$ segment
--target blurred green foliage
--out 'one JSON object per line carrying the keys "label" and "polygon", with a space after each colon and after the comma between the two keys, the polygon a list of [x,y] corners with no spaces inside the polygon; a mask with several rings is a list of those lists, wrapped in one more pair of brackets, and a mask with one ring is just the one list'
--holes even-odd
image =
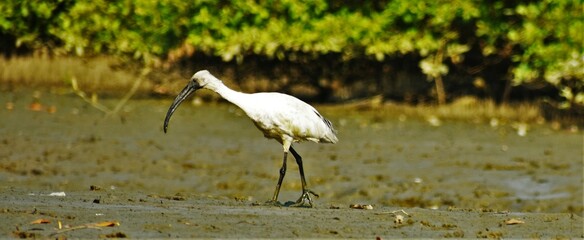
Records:
{"label": "blurred green foliage", "polygon": [[[408,55],[418,56],[420,70],[431,80],[447,75],[450,69],[459,65],[478,65],[508,60],[507,76],[513,85],[541,83],[555,86],[568,104],[584,104],[584,37],[583,0],[503,1],[469,1],[461,0],[439,1],[405,0],[368,1],[284,0],[236,1],[214,0],[183,1],[179,0],[144,1],[120,0],[56,0],[52,1],[4,0],[0,4],[0,37],[12,40],[13,48],[46,49],[58,54],[108,54],[128,56],[151,63],[166,59],[173,51],[188,46],[194,50],[181,53],[186,54],[197,52],[220,57],[225,61],[243,61],[247,56],[256,55],[288,61],[300,61],[304,58],[315,58],[330,53],[341,54],[343,61],[363,59],[382,61]],[[490,60],[467,62],[476,58]]]}

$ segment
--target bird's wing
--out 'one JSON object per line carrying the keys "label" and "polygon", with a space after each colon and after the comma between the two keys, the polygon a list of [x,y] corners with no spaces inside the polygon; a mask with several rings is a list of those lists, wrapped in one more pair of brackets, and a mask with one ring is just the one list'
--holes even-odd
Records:
{"label": "bird's wing", "polygon": [[330,121],[322,116],[318,111],[314,109],[314,112],[325,124],[335,135],[336,133],[336,129],[335,129]]}
{"label": "bird's wing", "polygon": [[274,122],[278,127],[297,141],[303,141],[307,140],[317,142],[337,142],[336,132],[331,122],[325,118],[312,106],[292,96],[283,94],[275,94],[279,96],[273,99],[279,99],[271,104],[273,108],[270,112],[274,113],[272,116]]}

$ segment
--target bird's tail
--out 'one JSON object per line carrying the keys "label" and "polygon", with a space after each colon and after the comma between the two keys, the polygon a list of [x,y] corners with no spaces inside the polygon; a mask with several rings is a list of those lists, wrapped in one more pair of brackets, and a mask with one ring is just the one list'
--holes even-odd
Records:
{"label": "bird's tail", "polygon": [[338,139],[335,133],[333,132],[330,133],[325,136],[325,140],[324,142],[330,143],[334,143],[333,144],[338,142]]}
{"label": "bird's tail", "polygon": [[323,117],[321,117],[326,124],[329,130],[325,135],[323,140],[324,140],[323,142],[329,143],[333,143],[333,144],[338,142],[338,139],[336,135],[337,132],[330,121],[327,119]]}

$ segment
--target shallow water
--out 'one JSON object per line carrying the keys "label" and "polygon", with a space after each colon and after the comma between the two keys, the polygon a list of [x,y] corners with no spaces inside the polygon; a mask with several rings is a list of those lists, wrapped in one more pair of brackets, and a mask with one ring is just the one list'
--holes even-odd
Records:
{"label": "shallow water", "polygon": [[[103,188],[158,194],[193,193],[215,196],[224,196],[263,202],[272,196],[278,176],[282,154],[281,146],[275,141],[266,139],[240,110],[229,104],[182,105],[174,114],[167,135],[162,132],[162,123],[171,100],[131,100],[118,115],[109,118],[74,95],[43,93],[39,101],[45,108],[35,112],[29,109],[32,98],[31,90],[13,93],[0,92],[0,179],[3,185],[25,187],[31,190],[62,191],[87,190],[92,184]],[[574,212],[582,216],[583,176],[583,134],[551,130],[546,124],[530,126],[525,136],[520,136],[510,123],[492,127],[486,123],[469,123],[458,121],[445,121],[438,127],[412,117],[394,116],[377,111],[359,111],[339,106],[317,106],[321,113],[335,123],[340,141],[336,144],[299,143],[294,148],[302,155],[309,188],[321,195],[317,202],[346,204],[359,203],[394,207],[463,208],[537,212]],[[295,162],[290,158],[279,201],[291,201],[299,198],[301,186]],[[105,100],[104,105],[113,106],[117,100]],[[12,111],[4,107],[9,101],[14,104]],[[56,113],[47,112],[49,106],[55,106]]]}

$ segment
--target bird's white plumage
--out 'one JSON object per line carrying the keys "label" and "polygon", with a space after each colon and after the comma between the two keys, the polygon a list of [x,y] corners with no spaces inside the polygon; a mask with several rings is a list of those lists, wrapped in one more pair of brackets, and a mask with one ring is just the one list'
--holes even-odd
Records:
{"label": "bird's white plumage", "polygon": [[238,92],[228,88],[223,83],[208,72],[204,70],[196,73],[192,78],[204,88],[214,91],[227,100],[241,108],[254,123],[258,129],[262,131],[265,137],[275,139],[284,145],[286,151],[292,142],[311,141],[315,142],[334,143],[338,141],[335,131],[330,122],[321,116],[316,109],[304,102],[292,96],[275,92],[255,93],[250,94]]}

